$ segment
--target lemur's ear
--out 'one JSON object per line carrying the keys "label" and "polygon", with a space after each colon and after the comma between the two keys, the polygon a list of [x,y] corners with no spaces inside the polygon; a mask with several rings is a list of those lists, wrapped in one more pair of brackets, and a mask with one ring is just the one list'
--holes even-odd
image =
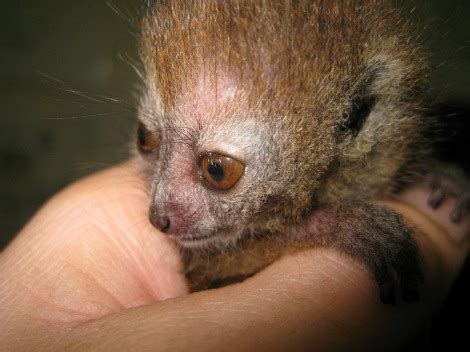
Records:
{"label": "lemur's ear", "polygon": [[344,125],[342,126],[344,130],[349,130],[355,136],[358,134],[364,124],[375,104],[375,97],[371,96],[362,96],[355,99],[352,104]]}
{"label": "lemur's ear", "polygon": [[389,72],[388,67],[381,62],[374,62],[368,70],[368,73],[363,81],[359,86],[352,98],[352,101],[349,110],[346,112],[343,124],[341,127],[343,131],[348,132],[355,136],[359,133],[375,105],[376,103],[376,96],[377,84],[379,84]]}

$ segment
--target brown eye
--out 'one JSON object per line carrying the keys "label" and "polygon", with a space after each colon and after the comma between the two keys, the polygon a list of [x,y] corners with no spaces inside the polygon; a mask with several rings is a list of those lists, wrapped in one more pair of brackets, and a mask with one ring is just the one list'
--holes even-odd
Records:
{"label": "brown eye", "polygon": [[138,148],[141,153],[146,154],[153,152],[158,146],[158,141],[156,135],[150,131],[141,123],[140,123],[138,128],[137,135]]}
{"label": "brown eye", "polygon": [[214,153],[207,153],[201,160],[200,165],[203,177],[209,186],[214,189],[221,191],[230,189],[238,182],[243,175],[245,170],[245,165],[241,162],[230,157]]}

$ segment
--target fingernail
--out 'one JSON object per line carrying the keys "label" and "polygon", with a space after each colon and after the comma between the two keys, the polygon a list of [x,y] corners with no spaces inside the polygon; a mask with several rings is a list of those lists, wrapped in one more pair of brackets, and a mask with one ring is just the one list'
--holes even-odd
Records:
{"label": "fingernail", "polygon": [[434,191],[433,191],[429,198],[428,199],[428,203],[431,208],[434,209],[438,208],[442,203],[445,197],[445,193],[442,189],[438,189]]}

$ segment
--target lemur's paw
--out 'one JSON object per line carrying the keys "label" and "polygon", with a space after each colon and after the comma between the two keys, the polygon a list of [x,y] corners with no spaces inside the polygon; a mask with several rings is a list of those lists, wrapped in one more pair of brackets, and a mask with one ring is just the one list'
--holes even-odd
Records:
{"label": "lemur's paw", "polygon": [[427,202],[431,208],[436,209],[442,205],[446,198],[451,197],[455,199],[455,205],[449,215],[450,219],[453,223],[460,223],[466,216],[470,214],[470,190],[467,184],[469,182],[463,180],[460,182],[452,177],[435,172],[429,173],[426,178],[426,183],[431,187],[431,192]]}

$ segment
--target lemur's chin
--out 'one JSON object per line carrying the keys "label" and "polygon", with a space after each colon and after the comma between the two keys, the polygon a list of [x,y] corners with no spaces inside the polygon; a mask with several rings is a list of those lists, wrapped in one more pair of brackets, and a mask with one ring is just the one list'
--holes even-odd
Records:
{"label": "lemur's chin", "polygon": [[196,237],[190,236],[186,236],[188,237],[173,237],[179,244],[181,246],[185,248],[197,249],[198,248],[204,248],[208,247],[216,242],[214,239],[215,236]]}
{"label": "lemur's chin", "polygon": [[205,235],[170,235],[181,247],[191,249],[200,249],[221,248],[228,247],[233,244],[238,240],[239,236],[235,233],[222,231],[224,232],[217,232]]}

